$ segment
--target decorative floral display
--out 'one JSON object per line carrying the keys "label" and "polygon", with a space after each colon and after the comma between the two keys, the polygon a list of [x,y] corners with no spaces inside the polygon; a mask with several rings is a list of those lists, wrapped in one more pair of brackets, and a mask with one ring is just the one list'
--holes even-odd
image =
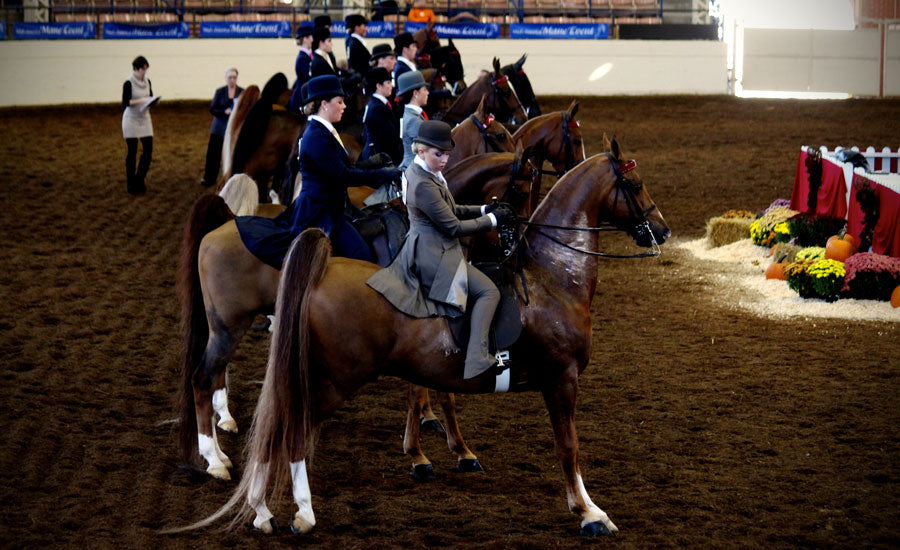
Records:
{"label": "decorative floral display", "polygon": [[778,224],[773,228],[774,235],[773,243],[787,243],[792,237],[791,232],[789,228],[788,222],[782,222]]}
{"label": "decorative floral display", "polygon": [[809,277],[809,282],[815,294],[829,302],[837,300],[844,282],[844,278],[846,273],[844,263],[835,260],[825,259],[827,260],[818,261],[810,265],[806,271]]}
{"label": "decorative floral display", "polygon": [[900,258],[894,258],[873,253],[867,252],[853,255],[845,262],[846,274],[842,290],[842,294],[850,298],[889,301],[894,288],[900,285]]}
{"label": "decorative floral display", "polygon": [[808,260],[817,261],[825,259],[825,247],[808,247],[801,250],[797,253],[795,257],[795,261],[804,260]]}
{"label": "decorative floral display", "polygon": [[763,213],[763,215],[767,214],[776,209],[782,208],[789,209],[790,207],[790,199],[779,198],[773,201],[766,209]]}
{"label": "decorative floral display", "polygon": [[785,207],[778,206],[770,209],[767,213],[753,223],[750,228],[751,238],[755,244],[763,246],[771,246],[775,240],[775,227],[785,221],[797,214],[797,212]]}
{"label": "decorative floral display", "polygon": [[790,235],[796,238],[796,243],[801,246],[807,247],[816,246],[824,246],[829,237],[838,233],[843,229],[847,222],[842,218],[828,217],[805,213],[800,213],[788,220],[787,223],[789,227]]}
{"label": "decorative floral display", "polygon": [[787,278],[788,284],[791,289],[797,292],[802,298],[811,298],[816,297],[811,284],[810,277],[807,270],[814,262],[813,260],[806,260],[800,259],[794,261],[785,268],[784,273]]}

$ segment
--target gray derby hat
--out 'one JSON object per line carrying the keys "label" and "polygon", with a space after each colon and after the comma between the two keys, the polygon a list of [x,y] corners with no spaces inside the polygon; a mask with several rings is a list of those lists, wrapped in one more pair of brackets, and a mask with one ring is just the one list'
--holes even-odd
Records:
{"label": "gray derby hat", "polygon": [[456,146],[451,137],[451,128],[447,123],[440,121],[432,121],[428,120],[421,123],[419,127],[418,134],[413,140],[414,143],[421,143],[445,151],[450,151]]}
{"label": "gray derby hat", "polygon": [[409,71],[404,73],[398,78],[397,85],[397,95],[399,96],[404,94],[407,92],[418,89],[427,85],[421,72],[419,71]]}

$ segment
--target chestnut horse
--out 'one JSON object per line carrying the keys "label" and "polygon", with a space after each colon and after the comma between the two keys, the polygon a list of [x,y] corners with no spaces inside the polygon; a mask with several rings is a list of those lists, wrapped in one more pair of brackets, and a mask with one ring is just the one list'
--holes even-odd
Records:
{"label": "chestnut horse", "polygon": [[623,162],[614,139],[610,153],[592,156],[560,179],[533,215],[507,267],[517,267],[530,299],[519,303],[524,329],[511,351],[514,365],[501,373],[490,371],[471,379],[463,379],[465,351],[455,346],[445,318],[412,318],[400,312],[365,283],[380,267],[363,261],[331,257],[329,239],[318,229],[305,230],[293,243],[284,264],[276,308],[277,314],[265,379],[252,424],[243,478],[229,501],[211,516],[185,529],[208,525],[245,500],[231,525],[241,524],[253,517],[253,525],[267,533],[274,529],[273,515],[265,504],[269,488],[275,493],[290,474],[293,498],[298,507],[289,525],[294,533],[306,533],[316,525],[306,463],[313,455],[318,427],[367,382],[382,376],[394,376],[445,391],[461,393],[488,393],[515,390],[540,392],[548,409],[570,511],[579,515],[582,534],[592,536],[616,532],[616,526],[588,495],[579,469],[575,411],[579,375],[591,360],[591,307],[598,281],[598,226],[605,221],[631,236],[638,246],[653,247],[653,252],[642,254],[656,256],[671,232],[634,169],[633,161]]}
{"label": "chestnut horse", "polygon": [[440,119],[453,126],[461,122],[474,111],[482,96],[486,94],[485,108],[502,122],[511,121],[516,124],[524,124],[528,117],[508,79],[501,71],[498,58],[493,58],[493,72],[482,76],[467,88],[454,102],[449,109]]}
{"label": "chestnut horse", "polygon": [[527,54],[523,54],[521,58],[513,64],[501,67],[503,74],[510,78],[511,83],[517,94],[529,118],[540,116],[542,113],[538,103],[529,79],[523,68],[522,68],[527,58]]}
{"label": "chestnut horse", "polygon": [[[219,417],[218,427],[236,433],[237,427],[227,408],[226,367],[235,349],[257,314],[272,314],[278,287],[279,271],[262,262],[245,248],[233,220],[233,215],[219,196],[205,195],[195,203],[184,230],[176,285],[182,310],[182,383],[180,403],[180,429],[179,444],[182,458],[186,464],[193,465],[201,455],[208,464],[207,473],[228,480],[230,461],[218,444],[214,427],[215,415]],[[493,197],[523,197],[520,203],[525,204],[537,172],[519,155],[504,153],[502,158],[472,160],[467,168],[458,168],[467,180],[450,182],[459,191],[485,204]],[[465,458],[472,456],[464,444],[448,443]],[[480,195],[471,191],[474,185],[481,190]],[[513,165],[520,171],[509,175]],[[448,438],[457,436],[458,432],[448,434]]]}
{"label": "chestnut horse", "polygon": [[[452,130],[451,135],[455,148],[451,151],[445,169],[449,168],[463,159],[478,154],[496,152],[513,152],[515,148],[513,137],[505,127],[498,123],[494,125],[494,115],[485,112],[484,106],[486,95],[483,95],[474,113],[470,115]],[[544,155],[535,150],[535,155]],[[540,168],[540,162],[536,165]]]}

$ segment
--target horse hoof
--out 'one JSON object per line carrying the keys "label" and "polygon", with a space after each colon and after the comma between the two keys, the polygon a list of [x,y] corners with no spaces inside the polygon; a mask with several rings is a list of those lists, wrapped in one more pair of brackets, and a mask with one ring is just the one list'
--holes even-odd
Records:
{"label": "horse hoof", "polygon": [[302,535],[311,531],[314,526],[315,525],[310,523],[303,518],[295,515],[293,519],[290,524],[290,529],[293,534],[298,535]]}
{"label": "horse hoof", "polygon": [[227,420],[220,420],[218,424],[217,423],[218,428],[226,432],[237,434],[238,432],[238,428],[236,422],[232,419]]}
{"label": "horse hoof", "polygon": [[431,464],[420,464],[414,466],[413,470],[410,474],[417,482],[424,482],[431,481],[437,477]]}
{"label": "horse hoof", "polygon": [[278,530],[278,526],[276,522],[274,517],[270,517],[268,521],[263,522],[258,525],[256,521],[253,522],[255,528],[259,530],[265,534],[275,534]]}
{"label": "horse hoof", "polygon": [[224,467],[210,467],[206,470],[208,474],[215,478],[223,480],[231,480],[230,474],[227,468],[223,466]]}
{"label": "horse hoof", "polygon": [[225,467],[230,470],[232,467],[233,469],[233,464],[231,460],[226,456],[219,457],[222,461]]}
{"label": "horse hoof", "polygon": [[581,526],[581,535],[587,537],[607,536],[617,530],[614,525],[611,530],[603,521],[595,521]]}
{"label": "horse hoof", "polygon": [[454,472],[463,473],[481,473],[485,471],[477,459],[459,459],[457,466],[453,470]]}
{"label": "horse hoof", "polygon": [[424,432],[432,432],[440,434],[446,434],[445,430],[441,423],[437,419],[433,419],[425,420],[423,419],[420,426],[420,430]]}

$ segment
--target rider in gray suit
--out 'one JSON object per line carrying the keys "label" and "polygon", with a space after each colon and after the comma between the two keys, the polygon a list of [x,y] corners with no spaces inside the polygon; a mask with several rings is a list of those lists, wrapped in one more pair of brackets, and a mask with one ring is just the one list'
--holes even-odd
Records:
{"label": "rider in gray suit", "polygon": [[500,300],[500,293],[492,281],[479,270],[466,262],[459,238],[471,234],[488,231],[506,218],[515,217],[516,213],[507,204],[470,206],[456,204],[441,173],[453,146],[450,126],[441,121],[426,121],[421,124],[415,141],[417,152],[415,159],[406,171],[408,183],[407,203],[410,228],[400,253],[390,266],[379,271],[368,280],[367,284],[380,293],[399,310],[413,317],[462,316],[471,297],[470,335],[465,361],[464,378],[469,379],[485,372],[497,363],[488,348],[488,334],[493,317]]}

